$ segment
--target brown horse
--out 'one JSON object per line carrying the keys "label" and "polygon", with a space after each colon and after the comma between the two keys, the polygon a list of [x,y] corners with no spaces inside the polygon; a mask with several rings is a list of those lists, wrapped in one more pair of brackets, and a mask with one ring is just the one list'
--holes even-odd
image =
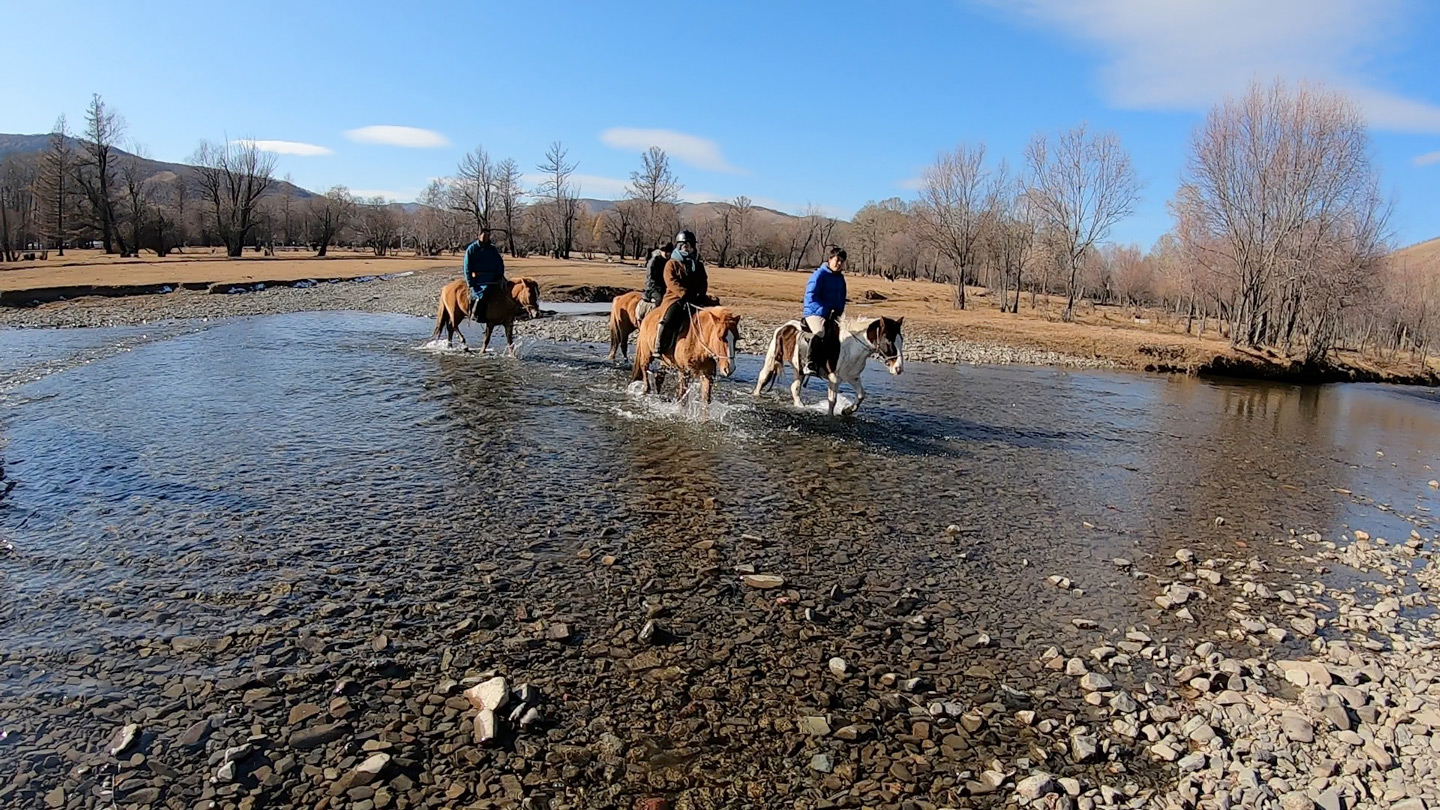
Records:
{"label": "brown horse", "polygon": [[[662,367],[674,368],[678,374],[678,399],[684,399],[691,376],[700,378],[702,394],[702,410],[708,413],[716,372],[728,377],[733,374],[740,317],[722,306],[694,309],[689,327],[660,358]],[[631,381],[645,381],[645,393],[656,392],[663,381],[663,372],[652,372],[650,368],[655,338],[663,316],[663,309],[655,308],[643,319],[638,334]]]}
{"label": "brown horse", "polygon": [[[515,347],[513,329],[514,320],[523,313],[532,318],[540,316],[538,283],[532,279],[520,277],[506,281],[505,288],[491,293],[485,303],[485,334],[481,352],[487,352],[494,328],[503,324],[509,353],[513,355]],[[454,336],[458,334],[466,350],[469,351],[468,343],[459,329],[460,324],[470,315],[471,298],[470,289],[464,280],[455,280],[442,288],[432,340],[439,338],[443,329],[447,332],[446,341],[453,345]]]}
{"label": "brown horse", "polygon": [[639,329],[640,319],[637,315],[637,308],[642,299],[642,293],[633,290],[613,298],[609,322],[610,349],[607,359],[612,362],[616,360],[618,354],[628,360],[628,343],[630,335]]}

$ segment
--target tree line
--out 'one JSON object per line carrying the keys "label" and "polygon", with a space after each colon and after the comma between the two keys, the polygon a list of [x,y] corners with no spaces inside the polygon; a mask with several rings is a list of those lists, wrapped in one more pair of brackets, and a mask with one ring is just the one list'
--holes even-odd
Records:
{"label": "tree line", "polygon": [[459,250],[484,226],[511,255],[642,257],[686,226],[699,233],[707,261],[716,266],[809,269],[832,243],[848,246],[855,273],[947,283],[961,309],[982,289],[986,304],[1012,314],[1062,301],[1065,321],[1094,306],[1130,307],[1136,318],[1159,317],[1190,334],[1216,334],[1238,347],[1276,350],[1317,362],[1339,347],[1425,356],[1440,330],[1440,283],[1426,269],[1389,260],[1389,203],[1381,192],[1364,118],[1344,95],[1313,86],[1292,87],[1277,81],[1215,105],[1192,135],[1179,189],[1169,203],[1174,227],[1148,248],[1110,242],[1111,231],[1137,203],[1142,187],[1119,136],[1085,127],[1032,136],[1017,167],[991,157],[984,143],[961,143],[923,170],[914,197],[866,203],[848,223],[811,208],[800,216],[778,215],[743,197],[682,207],[683,184],[663,149],[643,153],[621,199],[598,211],[583,203],[574,162],[561,142],[552,143],[528,175],[514,158],[495,159],[480,145],[460,159],[452,175],[432,180],[413,206],[358,198],[341,185],[313,196],[275,178],[275,159],[249,142],[201,143],[192,158],[194,173],[146,175],[134,154],[145,150],[124,139],[124,120],[95,95],[75,138],[61,117],[43,155],[13,155],[0,166],[0,260],[15,261],[25,252],[94,244],[125,257],[146,249],[160,255],[190,246],[223,246],[230,257],[249,250],[307,249],[323,257],[336,244],[385,255],[405,250],[429,257]]}

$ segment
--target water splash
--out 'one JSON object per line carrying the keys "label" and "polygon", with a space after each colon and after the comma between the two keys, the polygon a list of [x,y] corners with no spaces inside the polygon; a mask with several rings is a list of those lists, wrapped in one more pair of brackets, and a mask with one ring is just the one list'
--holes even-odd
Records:
{"label": "water splash", "polygon": [[699,383],[691,385],[682,399],[674,400],[667,393],[644,395],[644,382],[635,381],[628,384],[625,389],[628,401],[617,406],[615,412],[624,418],[642,420],[656,420],[702,424],[716,424],[735,429],[735,423],[741,414],[753,410],[753,406],[729,404],[718,400],[710,402],[707,414],[702,404]]}

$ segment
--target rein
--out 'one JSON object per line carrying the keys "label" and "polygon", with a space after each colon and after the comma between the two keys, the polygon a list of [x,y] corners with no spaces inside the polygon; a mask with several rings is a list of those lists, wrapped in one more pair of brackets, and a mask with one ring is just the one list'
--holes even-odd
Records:
{"label": "rein", "polygon": [[[715,352],[704,338],[702,338],[696,341],[710,360],[718,360],[723,356]],[[702,308],[692,303],[685,303],[690,311],[692,327],[695,325],[695,315],[699,313]],[[720,336],[722,343],[724,342],[725,334],[723,331]],[[734,360],[731,356],[729,359]]]}

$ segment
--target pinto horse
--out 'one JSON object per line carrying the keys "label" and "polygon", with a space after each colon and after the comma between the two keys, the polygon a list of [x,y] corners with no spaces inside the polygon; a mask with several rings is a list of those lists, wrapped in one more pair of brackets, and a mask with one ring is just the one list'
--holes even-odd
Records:
{"label": "pinto horse", "polygon": [[610,349],[607,359],[612,362],[617,359],[617,354],[627,359],[629,355],[628,344],[630,336],[639,329],[640,319],[637,315],[637,308],[642,299],[642,293],[634,290],[615,297],[612,302],[609,323]]}
{"label": "pinto horse", "polygon": [[[483,315],[485,330],[482,352],[487,352],[494,328],[499,325],[504,327],[509,354],[513,355],[515,347],[513,330],[514,320],[523,313],[534,319],[540,315],[538,283],[532,279],[521,277],[507,281],[504,288],[491,292],[487,297]],[[469,351],[468,343],[459,329],[460,324],[471,315],[471,291],[463,279],[449,282],[442,290],[432,340],[440,338],[442,330],[447,332],[446,339],[452,346],[455,335],[459,335],[463,346]]]}
{"label": "pinto horse", "polygon": [[[678,398],[683,399],[687,391],[690,377],[698,377],[701,385],[703,412],[708,413],[716,373],[729,377],[734,370],[739,317],[723,306],[692,308],[692,317],[687,329],[660,356],[661,366],[676,369],[678,376]],[[656,334],[660,327],[664,311],[657,307],[642,320],[639,330],[631,381],[645,381],[644,393],[656,392],[663,381],[663,371],[652,372],[650,368]]]}
{"label": "pinto horse", "polygon": [[[866,398],[860,379],[869,356],[874,356],[884,361],[893,376],[903,371],[903,339],[901,332],[904,318],[877,317],[860,319],[847,319],[839,325],[841,335],[839,357],[832,372],[827,377],[829,414],[833,416],[841,382],[848,383],[856,393],[856,402],[842,411],[842,415],[852,415]],[[810,376],[808,352],[801,338],[801,322],[793,320],[785,323],[776,330],[767,350],[753,395],[758,396],[771,386],[787,362],[794,371],[795,377],[790,388],[795,407],[804,407],[799,395],[805,380]]]}

